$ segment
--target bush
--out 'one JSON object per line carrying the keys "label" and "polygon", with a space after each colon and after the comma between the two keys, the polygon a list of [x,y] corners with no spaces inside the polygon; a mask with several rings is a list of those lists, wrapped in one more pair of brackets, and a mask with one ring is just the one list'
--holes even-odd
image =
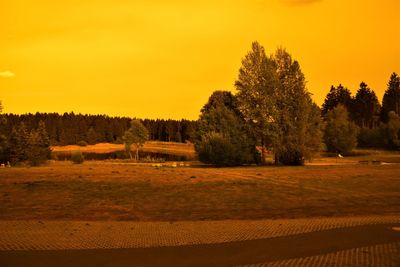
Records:
{"label": "bush", "polygon": [[327,117],[326,125],[324,135],[324,141],[327,148],[328,152],[341,153],[346,154],[351,152],[353,148],[355,148],[357,144],[357,128],[355,124],[348,119],[348,113],[345,107],[341,105],[339,105],[332,110],[328,112]]}
{"label": "bush", "polygon": [[88,145],[89,144],[85,141],[81,140],[82,141],[77,142],[77,145],[83,147]]}
{"label": "bush", "polygon": [[280,164],[287,165],[291,165],[295,166],[300,165],[304,165],[304,162],[305,158],[302,152],[298,149],[294,148],[289,148],[291,149],[286,149],[277,154],[277,159],[276,159],[279,163]]}
{"label": "bush", "polygon": [[81,151],[76,151],[71,154],[71,161],[76,164],[82,164],[84,161],[84,157]]}
{"label": "bush", "polygon": [[196,145],[196,150],[198,154],[199,160],[203,162],[208,164],[212,164],[218,166],[229,166],[238,165],[237,155],[235,151],[234,145],[229,142],[224,136],[218,133],[213,132],[203,137],[201,142]]}

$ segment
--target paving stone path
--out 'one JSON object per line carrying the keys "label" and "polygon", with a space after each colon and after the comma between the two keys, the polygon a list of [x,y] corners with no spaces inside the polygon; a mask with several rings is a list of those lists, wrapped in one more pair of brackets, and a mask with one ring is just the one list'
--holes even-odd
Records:
{"label": "paving stone path", "polygon": [[[168,222],[130,222],[38,221],[0,221],[0,266],[99,266],[161,266],[246,266],[252,267],[267,266],[399,266],[400,244],[400,231],[394,231],[392,227],[400,227],[400,216],[366,216],[359,217],[239,221],[234,220],[224,221]],[[67,265],[60,265],[60,261]]]}

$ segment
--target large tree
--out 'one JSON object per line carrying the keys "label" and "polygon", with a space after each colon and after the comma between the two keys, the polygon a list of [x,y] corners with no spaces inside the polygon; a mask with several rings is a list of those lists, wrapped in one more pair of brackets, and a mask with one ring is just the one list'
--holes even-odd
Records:
{"label": "large tree", "polygon": [[389,82],[388,83],[388,87],[383,97],[381,113],[381,119],[384,123],[388,122],[389,117],[388,115],[390,111],[394,112],[398,115],[400,115],[400,77],[395,73],[393,73],[390,78]]}
{"label": "large tree", "polygon": [[[320,130],[320,119],[315,113],[315,107],[306,88],[304,75],[298,62],[292,58],[286,50],[279,48],[273,56],[267,57],[262,46],[257,43],[253,43],[252,49],[243,60],[236,86],[238,94],[239,109],[257,137],[262,148],[267,144],[271,146],[275,155],[275,163],[294,165],[302,164],[305,157],[311,155],[318,145],[318,137],[321,137]],[[308,146],[313,143],[313,148]]]}
{"label": "large tree", "polygon": [[277,133],[275,120],[277,111],[276,106],[276,99],[275,95],[277,91],[278,83],[278,78],[274,61],[266,56],[265,49],[257,42],[253,42],[251,50],[242,60],[242,64],[239,70],[239,74],[235,86],[238,92],[237,96],[240,111],[244,119],[249,126],[256,137],[261,148],[261,159],[264,164],[265,160],[265,149],[267,145],[271,145],[272,139],[277,138]]}
{"label": "large tree", "polygon": [[130,128],[124,133],[123,139],[125,146],[125,148],[131,159],[133,158],[132,155],[131,150],[132,144],[135,148],[135,155],[134,159],[139,161],[139,148],[144,145],[144,144],[149,138],[149,133],[148,131],[139,120],[133,120],[132,119]]}
{"label": "large tree", "polygon": [[354,99],[353,110],[353,117],[354,121],[359,127],[372,128],[376,127],[378,124],[379,115],[381,107],[374,91],[369,88],[366,83],[362,82],[358,90]]}
{"label": "large tree", "polygon": [[302,164],[306,156],[310,157],[313,151],[318,147],[321,142],[320,126],[320,117],[315,114],[316,109],[306,88],[305,78],[297,61],[292,59],[291,55],[284,49],[279,48],[272,57],[275,64],[279,82],[278,85],[278,90],[275,95],[277,98],[276,104],[277,112],[274,120],[277,124],[276,131],[276,136],[274,144],[275,159],[276,163],[281,163],[291,165],[297,165]]}

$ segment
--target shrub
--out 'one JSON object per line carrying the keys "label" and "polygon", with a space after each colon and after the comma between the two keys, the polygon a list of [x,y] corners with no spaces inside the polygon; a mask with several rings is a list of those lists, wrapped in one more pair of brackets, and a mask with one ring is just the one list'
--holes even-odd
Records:
{"label": "shrub", "polygon": [[88,145],[89,144],[85,141],[81,140],[82,141],[77,142],[77,145],[83,147]]}
{"label": "shrub", "polygon": [[76,151],[71,154],[71,161],[76,164],[82,164],[84,161],[84,157],[81,151]]}
{"label": "shrub", "polygon": [[205,163],[212,164],[219,166],[228,166],[237,165],[237,161],[235,158],[235,154],[234,147],[223,135],[218,133],[213,132],[201,138],[203,140],[196,145],[196,149],[198,154],[199,160]]}
{"label": "shrub", "polygon": [[324,135],[324,139],[328,152],[342,153],[346,154],[351,152],[353,148],[355,148],[357,144],[357,128],[353,122],[349,121],[348,117],[348,113],[345,107],[341,105],[339,105],[332,110],[328,112],[327,117],[326,125]]}

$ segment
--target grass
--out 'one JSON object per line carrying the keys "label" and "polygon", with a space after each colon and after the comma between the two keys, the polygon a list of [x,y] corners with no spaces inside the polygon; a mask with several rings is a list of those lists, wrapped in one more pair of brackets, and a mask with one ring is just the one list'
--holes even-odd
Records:
{"label": "grass", "polygon": [[26,219],[99,220],[128,220],[151,221],[197,220],[284,218],[299,218],[303,217],[388,214],[400,213],[400,165],[357,165],[351,164],[330,166],[213,168],[154,168],[149,165],[115,164],[111,162],[99,162],[93,161],[78,165],[66,162],[56,162],[43,167],[33,168],[6,168],[0,170],[0,219],[22,220]]}

